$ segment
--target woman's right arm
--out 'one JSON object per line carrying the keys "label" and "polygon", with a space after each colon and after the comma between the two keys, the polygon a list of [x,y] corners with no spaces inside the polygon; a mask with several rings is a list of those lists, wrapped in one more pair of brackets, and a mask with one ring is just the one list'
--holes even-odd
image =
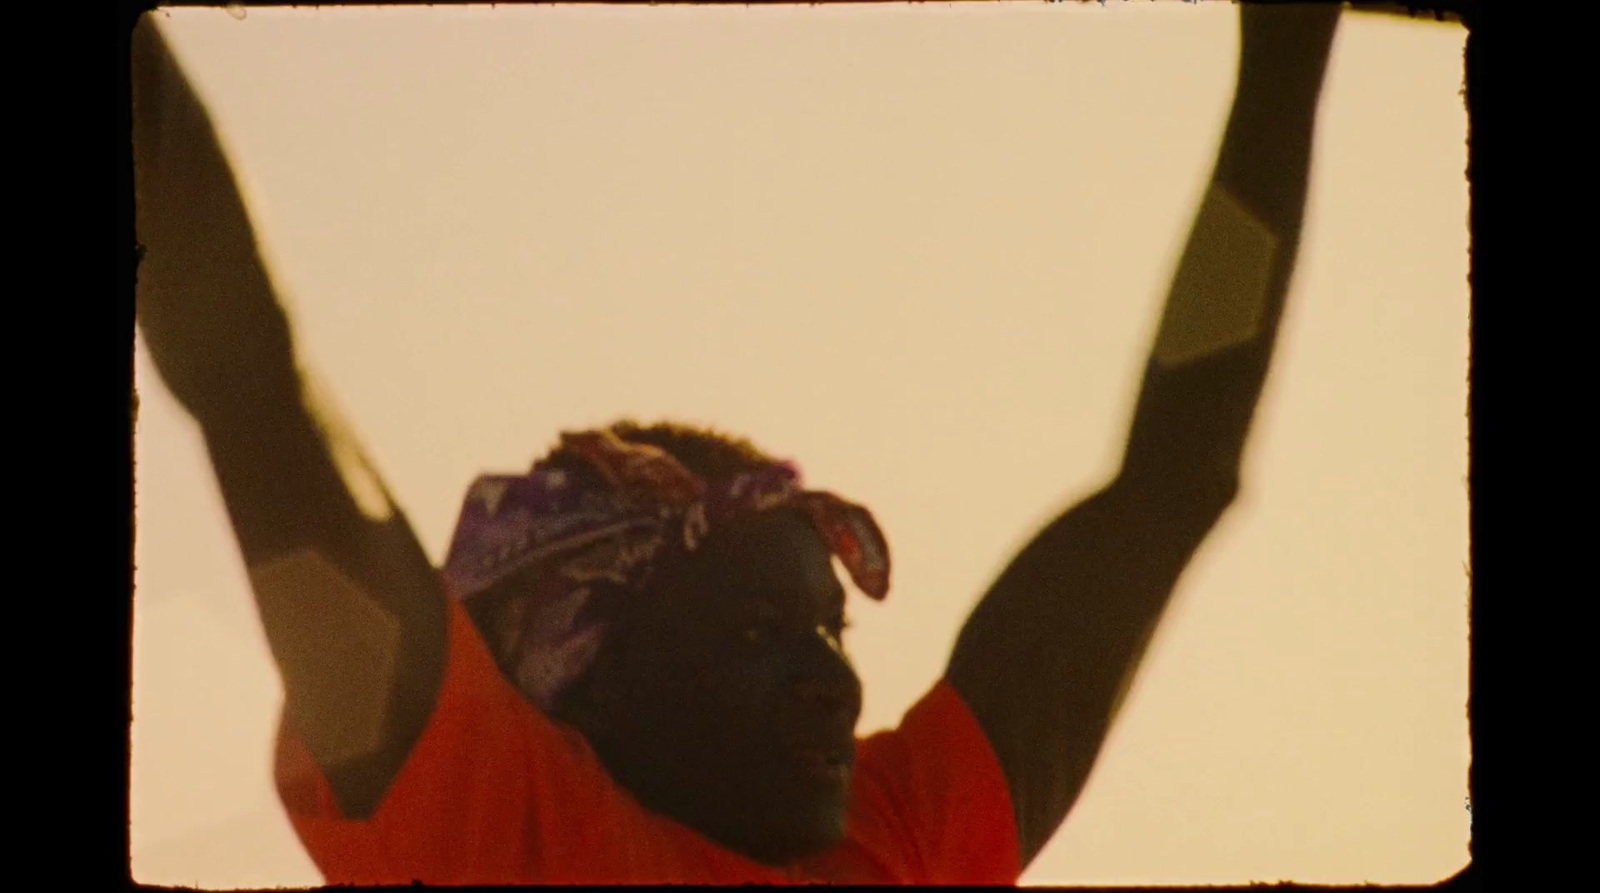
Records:
{"label": "woman's right arm", "polygon": [[137,236],[141,252],[137,290],[137,322],[162,381],[200,426],[247,568],[267,638],[285,687],[285,721],[326,776],[345,816],[361,819],[375,810],[427,723],[442,680],[446,648],[446,596],[436,571],[361,450],[299,374],[289,324],[263,264],[245,207],[207,113],[148,13],[133,32],[133,128]]}

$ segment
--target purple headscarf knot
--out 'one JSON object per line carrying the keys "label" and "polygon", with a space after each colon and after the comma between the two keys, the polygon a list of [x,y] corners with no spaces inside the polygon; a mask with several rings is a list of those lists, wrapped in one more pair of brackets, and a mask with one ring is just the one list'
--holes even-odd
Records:
{"label": "purple headscarf knot", "polygon": [[[802,507],[859,588],[877,601],[886,597],[889,580],[888,544],[868,510],[824,491],[802,490],[799,469],[791,462],[772,462],[738,473],[725,480],[706,481],[658,446],[625,441],[608,429],[563,433],[560,444],[597,473],[598,485],[541,462],[525,475],[483,475],[469,487],[443,571],[455,595],[470,606],[495,657],[531,702],[547,711],[594,660],[605,637],[605,622],[588,608],[600,586],[625,596],[637,592],[668,549],[692,553],[714,527],[731,519],[784,506]],[[527,570],[527,585],[492,605],[482,604],[485,591]]]}

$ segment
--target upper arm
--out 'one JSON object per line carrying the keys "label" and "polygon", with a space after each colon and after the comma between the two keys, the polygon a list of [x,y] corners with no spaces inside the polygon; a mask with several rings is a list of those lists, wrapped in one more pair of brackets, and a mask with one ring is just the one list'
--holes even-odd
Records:
{"label": "upper arm", "polygon": [[375,807],[425,725],[444,670],[447,598],[440,579],[403,515],[393,505],[358,451],[321,423],[303,402],[255,406],[248,420],[201,423],[207,447],[247,569],[266,636],[285,687],[285,718],[318,762],[348,815],[359,816]]}
{"label": "upper arm", "polygon": [[1022,865],[1026,866],[1056,831],[1084,786],[1127,684],[1186,563],[1231,498],[1231,490],[1183,492],[1147,480],[1123,478],[1087,498],[1049,524],[1013,560],[982,599],[960,634],[945,677],[962,696],[988,737],[1006,777],[1017,824]]}

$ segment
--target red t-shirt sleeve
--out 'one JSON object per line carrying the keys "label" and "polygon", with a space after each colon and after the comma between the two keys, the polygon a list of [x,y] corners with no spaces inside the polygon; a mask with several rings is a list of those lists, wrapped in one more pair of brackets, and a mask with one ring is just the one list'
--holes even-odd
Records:
{"label": "red t-shirt sleeve", "polygon": [[783,876],[716,845],[682,825],[644,809],[611,779],[579,732],[551,720],[527,702],[499,670],[459,601],[450,599],[447,669],[430,721],[374,814],[365,820],[346,819],[304,745],[280,723],[276,776],[281,799],[301,840],[329,883],[382,884],[461,884],[663,882],[782,880]]}
{"label": "red t-shirt sleeve", "polygon": [[1021,872],[1019,844],[1009,788],[987,737],[957,692],[942,679],[907,712],[898,728],[873,735],[860,741],[847,839],[836,850],[818,860],[811,873],[825,879],[856,883],[975,884],[1015,884]]}
{"label": "red t-shirt sleeve", "polygon": [[874,735],[860,742],[847,839],[832,851],[786,871],[761,865],[641,806],[611,778],[581,735],[529,705],[497,668],[463,608],[451,599],[447,670],[429,723],[375,813],[367,819],[347,819],[301,741],[280,724],[275,773],[278,791],[299,837],[329,884],[700,883],[778,883],[814,880],[842,882],[1013,883],[1020,872],[1016,834],[1004,778],[984,735],[954,690],[941,682],[907,713],[899,729]]}

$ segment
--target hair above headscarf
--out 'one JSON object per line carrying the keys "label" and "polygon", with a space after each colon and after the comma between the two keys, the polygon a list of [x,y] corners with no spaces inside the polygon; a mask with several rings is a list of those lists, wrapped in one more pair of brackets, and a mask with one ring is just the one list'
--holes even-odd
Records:
{"label": "hair above headscarf", "polygon": [[[562,434],[557,453],[577,457],[591,474],[577,474],[557,461],[541,460],[525,475],[480,475],[468,489],[443,571],[456,597],[465,601],[497,659],[530,702],[548,711],[594,661],[604,641],[608,622],[592,605],[601,593],[624,599],[639,597],[652,572],[668,555],[694,552],[714,527],[743,516],[782,507],[801,508],[860,589],[875,600],[885,598],[889,583],[888,544],[868,510],[827,492],[802,489],[799,470],[792,462],[746,459],[743,470],[707,480],[661,447],[617,436],[639,429],[615,427]],[[522,584],[507,592],[502,584],[515,578]]]}

